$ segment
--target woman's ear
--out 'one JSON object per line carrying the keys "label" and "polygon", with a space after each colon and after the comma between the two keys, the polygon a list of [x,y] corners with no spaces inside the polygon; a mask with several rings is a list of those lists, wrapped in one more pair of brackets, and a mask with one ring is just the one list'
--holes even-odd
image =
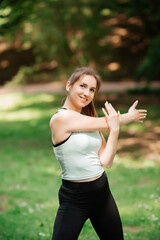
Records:
{"label": "woman's ear", "polygon": [[69,81],[67,81],[66,86],[66,88],[67,92],[68,92],[71,86]]}

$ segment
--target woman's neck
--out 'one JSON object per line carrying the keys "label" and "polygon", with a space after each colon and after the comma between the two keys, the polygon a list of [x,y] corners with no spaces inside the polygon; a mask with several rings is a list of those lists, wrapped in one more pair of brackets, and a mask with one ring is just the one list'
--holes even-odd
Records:
{"label": "woman's neck", "polygon": [[73,104],[72,103],[72,102],[67,99],[66,99],[64,104],[63,107],[64,108],[75,111],[80,113],[82,109],[83,108],[79,108],[77,107]]}

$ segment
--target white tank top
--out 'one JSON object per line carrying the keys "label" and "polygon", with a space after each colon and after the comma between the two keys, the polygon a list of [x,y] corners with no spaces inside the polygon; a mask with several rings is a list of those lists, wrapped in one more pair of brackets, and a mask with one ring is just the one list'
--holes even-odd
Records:
{"label": "white tank top", "polygon": [[62,142],[55,145],[53,143],[53,148],[56,158],[58,161],[60,165],[62,172],[62,179],[69,180],[79,180],[91,178],[95,177],[99,175],[104,172],[104,170],[100,163],[98,155],[98,152],[101,146],[102,142],[101,136],[100,135],[98,131],[94,131],[90,132],[72,132],[70,136],[65,140]]}

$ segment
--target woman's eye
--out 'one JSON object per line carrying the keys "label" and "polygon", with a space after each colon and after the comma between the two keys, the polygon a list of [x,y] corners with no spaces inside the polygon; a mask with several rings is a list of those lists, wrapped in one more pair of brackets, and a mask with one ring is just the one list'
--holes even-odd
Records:
{"label": "woman's eye", "polygon": [[84,85],[82,84],[79,86],[84,87]]}
{"label": "woman's eye", "polygon": [[93,92],[95,92],[95,90],[93,89],[90,90]]}

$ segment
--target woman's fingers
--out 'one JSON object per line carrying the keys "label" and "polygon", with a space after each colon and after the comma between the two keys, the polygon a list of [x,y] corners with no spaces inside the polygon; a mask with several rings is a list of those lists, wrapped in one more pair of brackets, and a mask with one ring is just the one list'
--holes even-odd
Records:
{"label": "woman's fingers", "polygon": [[105,116],[106,120],[106,122],[108,130],[110,130],[110,128],[108,122],[109,117],[107,113],[103,107],[102,110]]}
{"label": "woman's fingers", "polygon": [[113,107],[112,104],[110,104],[110,108],[112,112],[112,114],[117,114],[117,113]]}
{"label": "woman's fingers", "polygon": [[[145,113],[139,113],[139,119],[143,119],[146,118],[147,114]],[[142,122],[142,121],[141,120],[141,122]]]}
{"label": "woman's fingers", "polygon": [[118,111],[118,116],[121,122],[121,115],[119,109]]}
{"label": "woman's fingers", "polygon": [[137,100],[132,104],[131,108],[136,108],[136,107],[138,104],[138,100]]}
{"label": "woman's fingers", "polygon": [[139,116],[147,116],[147,114],[145,113],[139,113]]}
{"label": "woman's fingers", "polygon": [[[136,117],[136,122],[138,122],[142,123],[143,122],[142,120],[146,118],[147,114],[147,110],[143,109],[138,109],[140,110],[135,109],[136,105],[137,107],[138,101],[135,101],[131,107],[131,110],[135,110],[133,112]],[[103,108],[103,112],[108,119],[108,120],[113,117],[118,117],[120,120],[121,122],[121,115],[119,111],[117,113],[116,111],[113,107],[112,104],[111,104],[106,101],[105,103],[105,107],[108,113],[108,115],[104,109]]]}
{"label": "woman's fingers", "polygon": [[110,104],[107,102],[106,101],[105,106],[107,110],[109,115],[113,114],[112,111]]}
{"label": "woman's fingers", "polygon": [[148,111],[144,109],[139,109],[136,111],[141,112],[147,113],[146,112]]}
{"label": "woman's fingers", "polygon": [[102,108],[102,110],[106,118],[108,118],[108,115],[104,108]]}
{"label": "woman's fingers", "polygon": [[147,117],[145,116],[140,116],[139,119],[143,119]]}
{"label": "woman's fingers", "polygon": [[108,113],[113,115],[117,114],[117,113],[111,104],[106,101],[105,106],[108,112]]}
{"label": "woman's fingers", "polygon": [[109,104],[106,100],[105,105],[105,106],[109,114],[110,109],[109,106]]}

